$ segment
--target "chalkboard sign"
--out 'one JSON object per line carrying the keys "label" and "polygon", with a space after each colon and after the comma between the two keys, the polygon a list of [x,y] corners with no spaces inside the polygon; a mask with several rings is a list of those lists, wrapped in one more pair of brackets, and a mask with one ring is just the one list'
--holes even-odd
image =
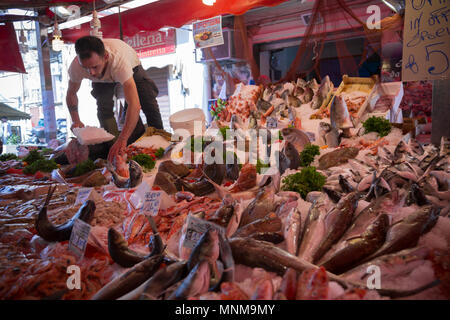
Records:
{"label": "chalkboard sign", "polygon": [[404,24],[403,57],[402,81],[435,80],[450,78],[450,29],[449,25],[450,13],[450,2],[443,0],[406,0],[406,10]]}

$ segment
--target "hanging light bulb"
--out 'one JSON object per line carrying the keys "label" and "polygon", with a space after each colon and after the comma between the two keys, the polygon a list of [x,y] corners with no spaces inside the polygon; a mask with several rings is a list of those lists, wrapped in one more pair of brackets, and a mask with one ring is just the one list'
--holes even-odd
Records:
{"label": "hanging light bulb", "polygon": [[213,6],[215,4],[216,0],[202,0],[203,4],[210,6]]}
{"label": "hanging light bulb", "polygon": [[53,51],[61,51],[63,47],[64,43],[63,39],[62,41],[61,38],[61,32],[59,29],[58,23],[55,16],[54,32],[53,33],[52,47]]}
{"label": "hanging light bulb", "polygon": [[97,37],[101,39],[102,39],[102,32],[100,31],[101,25],[101,23],[98,17],[98,14],[95,8],[92,14],[92,19],[90,23],[90,26],[92,30],[90,31],[90,35],[93,36]]}

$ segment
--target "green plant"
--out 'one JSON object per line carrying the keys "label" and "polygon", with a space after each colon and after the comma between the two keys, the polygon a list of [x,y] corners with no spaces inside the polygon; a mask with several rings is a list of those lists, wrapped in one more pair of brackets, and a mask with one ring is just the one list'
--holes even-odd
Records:
{"label": "green plant", "polygon": [[75,177],[80,176],[91,171],[95,170],[96,167],[95,166],[94,162],[90,159],[87,160],[82,162],[76,165],[76,167],[75,167],[72,175]]}
{"label": "green plant", "polygon": [[34,163],[35,162],[39,160],[43,160],[45,159],[41,153],[37,150],[36,149],[34,150],[30,150],[29,153],[23,160],[25,162],[29,165]]}
{"label": "green plant", "polygon": [[54,160],[39,159],[28,165],[24,168],[23,172],[26,174],[34,174],[38,171],[45,172],[50,172],[53,170],[59,168]]}
{"label": "green plant", "polygon": [[283,179],[283,184],[282,191],[293,191],[299,193],[304,200],[307,194],[312,191],[320,191],[326,181],[326,177],[321,174],[322,173],[317,172],[315,167],[310,166],[301,170],[300,172],[290,175]]}
{"label": "green plant", "polygon": [[143,169],[146,173],[147,172],[151,170],[155,167],[155,162],[150,155],[146,154],[139,154],[137,155],[132,157],[132,160],[137,162]]}
{"label": "green plant", "polygon": [[300,154],[300,166],[305,167],[309,166],[314,160],[315,155],[320,155],[320,150],[319,146],[311,144],[308,144]]}
{"label": "green plant", "polygon": [[364,126],[366,132],[376,132],[381,136],[379,137],[384,137],[390,133],[392,127],[390,121],[381,117],[377,117],[373,116],[363,122],[363,128]]}
{"label": "green plant", "polygon": [[257,159],[256,168],[257,173],[260,174],[261,174],[261,170],[264,168],[268,168],[270,167],[270,163],[268,164],[263,163],[260,159]]}
{"label": "green plant", "polygon": [[161,147],[161,148],[158,149],[155,153],[155,157],[159,159],[163,157],[165,150],[165,149]]}

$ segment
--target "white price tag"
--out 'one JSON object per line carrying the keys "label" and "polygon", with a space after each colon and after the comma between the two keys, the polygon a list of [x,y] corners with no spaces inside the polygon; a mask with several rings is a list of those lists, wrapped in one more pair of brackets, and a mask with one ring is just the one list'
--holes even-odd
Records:
{"label": "white price tag", "polygon": [[139,209],[143,206],[145,198],[146,193],[150,192],[152,190],[147,182],[142,182],[132,195],[130,197],[130,202],[134,208],[134,209],[138,210]]}
{"label": "white price tag", "polygon": [[274,129],[278,128],[278,119],[277,119],[274,117],[268,117],[267,119],[267,123],[266,125],[267,129]]}
{"label": "white price tag", "polygon": [[153,191],[145,193],[144,203],[142,209],[143,214],[146,215],[156,216],[158,213],[161,201],[161,198],[162,192],[158,191]]}
{"label": "white price tag", "polygon": [[85,251],[88,240],[89,235],[91,228],[91,226],[85,222],[77,218],[74,223],[69,242],[69,250],[75,253],[78,258],[84,256]]}
{"label": "white price tag", "polygon": [[188,218],[187,224],[188,224],[184,241],[183,246],[190,249],[193,249],[200,239],[202,235],[210,229],[217,229],[225,238],[225,229],[216,224],[190,215]]}

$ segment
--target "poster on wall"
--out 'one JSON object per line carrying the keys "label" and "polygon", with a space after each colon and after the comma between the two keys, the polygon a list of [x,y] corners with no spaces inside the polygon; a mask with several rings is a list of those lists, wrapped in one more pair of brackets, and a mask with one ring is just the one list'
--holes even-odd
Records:
{"label": "poster on wall", "polygon": [[194,42],[197,49],[201,48],[205,48],[224,44],[224,41],[222,29],[222,16],[218,16],[213,18],[197,22],[193,24],[193,32]]}
{"label": "poster on wall", "polygon": [[406,0],[406,11],[404,21],[403,60],[402,81],[437,80],[445,79],[450,77],[450,55],[449,51],[450,43],[450,34],[448,24],[448,15],[450,8],[450,2],[439,0]]}
{"label": "poster on wall", "polygon": [[[212,79],[211,78],[212,90],[212,98],[217,99],[221,96],[221,92],[223,92],[225,86],[225,93],[227,98],[234,93],[235,89],[237,83],[242,83],[246,85],[250,84],[250,80],[252,79],[250,66],[244,62],[237,63],[227,64],[221,66],[222,70],[212,63],[210,72]],[[223,74],[222,69],[225,73],[225,75]]]}

